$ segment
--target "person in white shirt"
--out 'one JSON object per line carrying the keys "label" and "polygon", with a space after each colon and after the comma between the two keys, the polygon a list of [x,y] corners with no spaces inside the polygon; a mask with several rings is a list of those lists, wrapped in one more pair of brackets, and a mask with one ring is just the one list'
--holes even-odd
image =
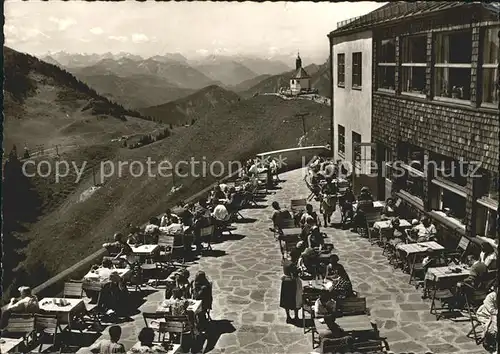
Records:
{"label": "person in white shirt", "polygon": [[218,221],[225,221],[229,220],[229,214],[226,207],[222,204],[218,204],[214,209],[213,213],[212,211],[212,216]]}
{"label": "person in white shirt", "polygon": [[414,228],[414,229],[417,234],[417,242],[426,242],[430,241],[436,236],[437,232],[435,225],[431,223],[430,219],[427,217],[423,217],[420,224],[415,227]]}
{"label": "person in white shirt", "polygon": [[496,269],[497,256],[495,250],[491,244],[485,242],[481,244],[481,251],[479,261],[485,264],[486,266],[489,270]]}
{"label": "person in white shirt", "polygon": [[14,313],[34,313],[38,312],[39,308],[38,301],[36,296],[32,295],[30,287],[22,286],[17,289],[20,293],[20,298],[11,298],[11,300],[4,310],[1,311],[0,322],[0,330],[4,329],[7,325],[11,314]]}
{"label": "person in white shirt", "polygon": [[165,214],[162,216],[161,220],[160,227],[164,227],[168,226],[173,223],[178,223],[178,216],[174,214],[172,214],[171,209],[167,209]]}
{"label": "person in white shirt", "polygon": [[248,171],[249,175],[256,175],[260,172],[259,171],[258,167],[256,163],[255,163],[253,164],[252,164]]}

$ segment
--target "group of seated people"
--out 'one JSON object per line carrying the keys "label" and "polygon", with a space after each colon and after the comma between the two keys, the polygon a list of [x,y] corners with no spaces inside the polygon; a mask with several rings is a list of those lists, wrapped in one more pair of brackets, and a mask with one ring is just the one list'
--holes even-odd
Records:
{"label": "group of seated people", "polygon": [[182,269],[175,277],[175,284],[171,287],[167,287],[165,294],[165,299],[170,309],[170,314],[176,316],[188,315],[188,317],[193,316],[188,309],[189,303],[188,299],[201,300],[202,310],[198,315],[197,322],[201,327],[206,326],[210,310],[211,310],[213,301],[212,292],[212,286],[210,282],[207,278],[205,272],[201,271],[198,272],[192,281],[189,280],[190,274],[186,269]]}

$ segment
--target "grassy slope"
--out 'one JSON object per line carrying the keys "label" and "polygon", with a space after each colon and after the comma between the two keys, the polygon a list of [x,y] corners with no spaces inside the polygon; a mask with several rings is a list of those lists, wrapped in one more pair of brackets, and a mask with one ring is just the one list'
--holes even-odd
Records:
{"label": "grassy slope", "polygon": [[80,76],[82,80],[101,94],[127,107],[131,108],[148,107],[179,99],[188,95],[194,92],[194,90],[180,88],[163,79],[144,75],[137,75],[125,77],[120,77],[113,74],[107,75],[96,75]]}
{"label": "grassy slope", "polygon": [[[92,183],[90,174],[86,181],[76,188],[63,205],[31,226],[26,236],[31,240],[27,252],[27,265],[35,264],[39,261],[53,274],[71,265],[99,248],[104,241],[110,239],[115,231],[124,229],[127,223],[144,223],[150,216],[158,214],[177,201],[195,193],[216,180],[212,177],[202,178],[186,177],[179,181],[185,187],[173,197],[168,195],[172,179],[124,176],[111,179],[87,201],[80,203],[72,202]],[[257,97],[249,100],[242,101],[216,111],[200,120],[192,127],[179,130],[167,139],[135,150],[119,149],[116,153],[116,159],[129,161],[136,160],[144,161],[149,157],[156,162],[165,159],[171,161],[188,160],[193,157],[200,161],[204,157],[209,161],[219,160],[224,161],[245,159],[258,152],[296,146],[299,137],[302,133],[302,124],[300,119],[293,117],[298,112],[311,112],[306,124],[310,133],[310,143],[324,143],[328,138],[328,121],[319,116],[328,117],[328,108],[308,101],[284,101],[275,97]],[[37,279],[38,284],[44,279]]]}
{"label": "grassy slope", "polygon": [[194,119],[195,121],[204,116],[215,108],[228,106],[238,101],[240,97],[233,92],[224,89],[218,86],[211,85],[188,96],[175,101],[165,103],[161,105],[139,109],[142,114],[156,118],[165,123],[178,124],[189,124]]}

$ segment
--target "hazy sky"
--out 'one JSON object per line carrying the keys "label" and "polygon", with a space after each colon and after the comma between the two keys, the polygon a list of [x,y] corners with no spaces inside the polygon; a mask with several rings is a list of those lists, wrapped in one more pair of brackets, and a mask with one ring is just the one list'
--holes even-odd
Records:
{"label": "hazy sky", "polygon": [[199,54],[256,54],[262,56],[295,53],[299,48],[304,57],[325,59],[328,54],[327,33],[335,29],[338,21],[365,14],[383,5],[383,3],[367,2],[320,3],[306,2],[258,3],[250,2],[240,3],[218,2],[145,2],[127,1],[119,3],[104,2],[56,1],[43,2],[7,0],[5,4],[5,25],[4,29],[6,45],[17,50],[37,55],[58,51],[89,53],[119,52],[123,51],[146,56],[178,51],[190,57]]}

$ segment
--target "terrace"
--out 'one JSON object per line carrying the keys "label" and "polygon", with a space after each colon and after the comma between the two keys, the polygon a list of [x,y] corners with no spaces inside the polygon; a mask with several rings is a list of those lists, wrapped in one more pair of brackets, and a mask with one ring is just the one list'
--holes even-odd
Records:
{"label": "terrace", "polygon": [[[282,271],[282,257],[278,243],[270,230],[271,202],[276,200],[283,206],[290,207],[290,199],[307,198],[309,190],[303,180],[305,169],[297,169],[279,175],[283,182],[255,207],[241,210],[245,219],[235,223],[231,235],[224,236],[221,242],[213,244],[212,252],[188,264],[191,275],[202,269],[213,284],[213,302],[212,319],[200,352],[241,354],[246,353],[310,353],[312,349],[311,334],[304,334],[302,328],[286,323],[285,312],[279,306]],[[448,352],[469,354],[486,352],[466,335],[470,329],[470,322],[456,322],[446,319],[437,321],[435,316],[429,313],[430,301],[421,299],[422,291],[408,283],[409,275],[393,268],[382,254],[382,249],[374,245],[356,233],[335,228],[321,228],[335,248],[359,296],[366,297],[372,320],[376,322],[381,336],[387,338],[390,351],[397,352],[441,353]],[[149,286],[142,286],[142,292],[136,296],[138,311],[125,322],[119,324],[123,331],[121,341],[128,351],[137,341],[137,336],[144,323],[142,312],[154,312],[164,297],[164,288]],[[86,353],[85,346],[108,336],[106,329],[101,334],[73,332],[68,342],[70,352]],[[340,220],[337,211],[334,215],[334,222]],[[319,210],[318,202],[313,201],[314,208]]]}

